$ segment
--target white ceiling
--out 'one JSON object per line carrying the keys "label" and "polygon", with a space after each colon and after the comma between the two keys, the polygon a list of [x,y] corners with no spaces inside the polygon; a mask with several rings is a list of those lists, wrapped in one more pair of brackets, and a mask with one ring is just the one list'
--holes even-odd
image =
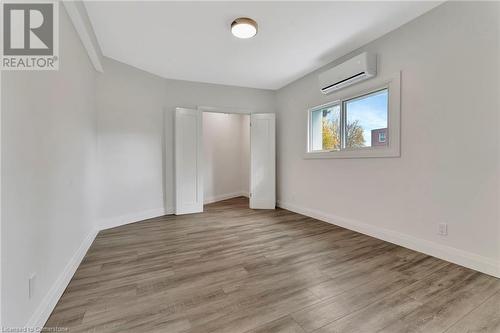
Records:
{"label": "white ceiling", "polygon": [[[85,3],[88,13],[104,55],[133,66],[166,78],[270,89],[277,89],[400,26],[438,5],[440,2],[278,2],[191,2],[98,1]],[[236,18],[242,16],[250,17],[258,22],[259,31],[256,37],[246,40],[237,39],[230,34],[230,23]]]}

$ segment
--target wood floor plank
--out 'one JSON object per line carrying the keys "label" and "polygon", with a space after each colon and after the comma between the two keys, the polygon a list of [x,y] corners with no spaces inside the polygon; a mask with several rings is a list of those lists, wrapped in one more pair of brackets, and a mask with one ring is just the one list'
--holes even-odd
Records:
{"label": "wood floor plank", "polygon": [[302,327],[295,322],[290,316],[286,316],[276,320],[259,327],[246,332],[244,333],[305,333]]}
{"label": "wood floor plank", "polygon": [[46,327],[66,327],[72,332],[145,332],[206,333],[215,332],[242,333],[287,332],[291,333],[318,332],[498,332],[500,312],[494,311],[500,301],[500,281],[492,277],[377,239],[281,209],[271,210],[250,210],[246,198],[236,198],[207,205],[204,213],[179,216],[165,216],[102,231],[98,235],[47,322]]}
{"label": "wood floor plank", "polygon": [[386,296],[391,294],[416,281],[416,280],[398,273],[394,273],[389,276],[369,282],[363,285],[354,287],[348,291],[324,300],[311,306],[302,309],[292,314],[292,318],[308,333],[322,327],[346,315],[364,307]]}
{"label": "wood floor plank", "polygon": [[[404,316],[393,323],[383,328],[381,331],[390,333],[391,332],[443,332],[458,320],[485,301],[494,292],[500,290],[497,279],[476,272],[466,279],[448,288],[445,293],[438,297],[432,297],[422,305],[409,314]],[[500,317],[500,306],[497,313]]]}
{"label": "wood floor plank", "polygon": [[500,292],[497,292],[482,304],[458,321],[447,330],[446,333],[496,333],[500,332]]}
{"label": "wood floor plank", "polygon": [[[368,333],[377,332],[383,332],[394,323],[398,323],[404,318],[415,312],[428,302],[433,301],[439,298],[447,298],[456,290],[463,286],[466,281],[471,277],[479,273],[473,271],[453,264],[449,264],[443,268],[416,282],[358,311],[352,313],[332,323],[321,328],[315,332],[321,333],[332,332],[359,333],[364,332]],[[410,321],[406,324],[413,325],[417,328],[421,325],[417,317],[414,321]],[[428,327],[428,332],[443,332],[444,329],[436,330],[436,327]],[[404,328],[397,332],[406,332]]]}

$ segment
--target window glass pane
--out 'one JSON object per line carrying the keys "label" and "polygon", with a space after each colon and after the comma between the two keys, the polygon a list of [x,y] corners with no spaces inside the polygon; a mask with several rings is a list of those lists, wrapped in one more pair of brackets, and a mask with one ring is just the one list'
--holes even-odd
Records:
{"label": "window glass pane", "polygon": [[388,89],[379,91],[344,102],[346,118],[346,125],[345,134],[346,148],[352,148],[386,146],[388,141],[388,133],[387,131],[388,123],[387,119],[388,115]]}
{"label": "window glass pane", "polygon": [[336,150],[340,149],[340,105],[335,105],[333,106],[311,112],[311,151],[332,150]]}

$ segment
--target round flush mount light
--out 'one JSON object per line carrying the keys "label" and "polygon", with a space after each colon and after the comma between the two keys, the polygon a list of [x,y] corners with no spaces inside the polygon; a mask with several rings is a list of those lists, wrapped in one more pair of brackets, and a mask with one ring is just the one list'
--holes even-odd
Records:
{"label": "round flush mount light", "polygon": [[234,20],[231,24],[231,31],[234,36],[238,38],[247,39],[252,37],[256,35],[257,33],[257,23],[253,20],[249,18],[243,17]]}

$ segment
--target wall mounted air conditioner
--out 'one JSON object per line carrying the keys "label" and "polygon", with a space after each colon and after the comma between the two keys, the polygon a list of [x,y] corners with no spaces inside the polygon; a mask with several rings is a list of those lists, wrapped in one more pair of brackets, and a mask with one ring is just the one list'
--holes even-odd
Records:
{"label": "wall mounted air conditioner", "polygon": [[376,55],[365,52],[354,57],[320,74],[319,75],[319,81],[321,92],[325,94],[338,90],[370,78],[376,75],[377,60]]}

